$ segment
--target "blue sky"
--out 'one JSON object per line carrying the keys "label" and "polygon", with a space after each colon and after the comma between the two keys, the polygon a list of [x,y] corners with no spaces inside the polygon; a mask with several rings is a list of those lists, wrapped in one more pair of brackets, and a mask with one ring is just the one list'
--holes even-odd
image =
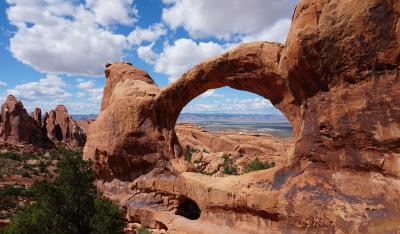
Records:
{"label": "blue sky", "polygon": [[[29,111],[38,106],[47,111],[54,108],[58,104],[65,104],[71,114],[89,114],[98,112],[104,83],[103,67],[106,63],[121,60],[130,62],[135,66],[147,71],[159,86],[165,86],[177,79],[192,66],[207,58],[224,52],[243,42],[264,40],[280,42],[285,42],[296,0],[134,0],[0,0],[0,61],[1,65],[0,82],[0,96],[3,101],[8,94],[12,94],[22,101]],[[277,113],[268,101],[254,94],[225,87],[217,90],[210,90],[192,101],[183,111],[189,112],[238,113]]]}

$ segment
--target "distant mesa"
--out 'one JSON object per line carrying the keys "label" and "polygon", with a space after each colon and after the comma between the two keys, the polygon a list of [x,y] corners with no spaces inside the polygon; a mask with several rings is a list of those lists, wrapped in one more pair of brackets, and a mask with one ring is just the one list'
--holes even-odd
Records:
{"label": "distant mesa", "polygon": [[285,116],[278,114],[244,114],[222,113],[190,113],[186,112],[180,114],[178,118],[177,122],[184,122],[219,121],[223,121],[244,122],[248,121],[257,122],[276,122],[289,123]]}
{"label": "distant mesa", "polygon": [[77,115],[71,115],[72,118],[77,121],[88,120],[95,120],[97,118],[97,114],[81,114]]}
{"label": "distant mesa", "polygon": [[1,107],[0,126],[0,139],[6,142],[13,143],[27,143],[43,147],[51,147],[55,145],[62,144],[73,147],[78,146],[84,146],[86,139],[86,133],[72,117],[68,113],[67,108],[63,105],[58,105],[55,109],[45,113],[43,117],[40,108],[36,108],[29,116],[21,101],[18,101],[13,95],[9,95],[4,103]]}

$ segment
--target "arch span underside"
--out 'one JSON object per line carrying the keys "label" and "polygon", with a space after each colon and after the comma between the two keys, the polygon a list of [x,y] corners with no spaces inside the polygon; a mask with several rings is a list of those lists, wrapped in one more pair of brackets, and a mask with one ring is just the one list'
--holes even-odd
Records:
{"label": "arch span underside", "polygon": [[222,55],[210,59],[194,67],[187,72],[179,79],[161,91],[155,102],[156,111],[163,114],[156,125],[164,126],[170,129],[174,128],[178,117],[184,107],[192,100],[209,90],[228,86],[232,88],[257,94],[267,99],[278,109],[284,114],[294,127],[294,132],[297,132],[295,124],[298,110],[298,107],[292,104],[293,99],[289,91],[284,76],[280,75],[279,68],[279,61],[283,46],[277,43],[258,42],[254,43],[244,44],[237,48]]}
{"label": "arch span underside", "polygon": [[[94,158],[98,164],[95,168],[101,170],[100,174],[107,178],[117,177],[123,180],[130,180],[140,175],[138,165],[155,165],[166,160],[183,156],[183,149],[179,142],[174,129],[179,115],[185,105],[195,98],[208,90],[228,86],[239,90],[248,91],[259,95],[269,100],[278,109],[282,112],[291,123],[294,138],[298,132],[299,107],[293,104],[293,98],[289,91],[285,76],[280,73],[280,59],[283,46],[277,43],[261,42],[243,44],[232,50],[203,62],[186,72],[180,79],[163,89],[158,88],[147,73],[138,69],[127,63],[119,62],[107,66],[105,72],[107,79],[101,112],[93,127],[98,130],[88,136],[88,140],[84,150],[85,157]],[[124,161],[123,167],[116,162]]]}

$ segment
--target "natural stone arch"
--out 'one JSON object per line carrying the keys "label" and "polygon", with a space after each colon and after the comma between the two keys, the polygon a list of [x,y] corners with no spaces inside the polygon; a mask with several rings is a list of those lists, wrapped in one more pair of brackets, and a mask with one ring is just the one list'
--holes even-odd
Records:
{"label": "natural stone arch", "polygon": [[280,57],[283,46],[277,43],[258,42],[254,43],[243,44],[235,49],[224,54],[210,59],[194,67],[187,72],[179,79],[161,91],[155,103],[155,111],[161,113],[162,118],[158,119],[157,125],[173,129],[176,121],[183,108],[192,100],[208,90],[228,86],[235,89],[246,91],[257,94],[271,101],[272,104],[283,113],[294,126],[294,132],[297,132],[298,111],[298,107],[292,104],[293,99],[288,88],[285,77],[279,73],[279,67]]}
{"label": "natural stone arch", "polygon": [[265,97],[288,118],[294,130],[294,137],[298,133],[299,109],[293,102],[293,98],[290,93],[284,76],[279,73],[280,58],[283,46],[277,43],[257,42],[242,45],[226,53],[208,60],[194,67],[183,75],[180,79],[163,89],[159,89],[149,75],[145,72],[133,67],[131,64],[119,62],[107,65],[105,73],[107,78],[100,115],[92,128],[97,130],[89,134],[84,153],[86,158],[93,158],[95,162],[95,168],[100,169],[99,174],[106,178],[117,177],[124,180],[131,180],[149,171],[155,167],[164,167],[169,165],[170,159],[182,157],[183,151],[175,132],[175,125],[180,112],[187,103],[207,90],[227,86],[240,90],[248,91]]}
{"label": "natural stone arch", "polygon": [[[186,73],[181,79],[164,89],[158,88],[148,74],[126,63],[117,63],[107,66],[105,71],[107,79],[101,113],[94,125],[97,130],[89,134],[84,154],[86,158],[93,158],[110,177],[115,173],[132,178],[139,176],[143,168],[141,163],[146,157],[146,171],[152,168],[155,164],[168,161],[179,156],[181,151],[174,129],[176,120],[181,110],[190,100],[209,89],[227,85],[236,89],[247,90],[268,98],[288,119],[292,125],[295,144],[289,161],[293,167],[299,167],[301,160],[308,162],[318,162],[330,168],[361,168],[387,171],[394,175],[400,175],[400,170],[396,163],[398,156],[394,152],[398,147],[399,135],[396,131],[400,114],[393,104],[398,102],[399,35],[400,29],[398,18],[400,6],[398,2],[375,0],[363,1],[359,9],[353,9],[352,2],[307,0],[302,0],[297,6],[285,46],[274,43],[260,42],[244,44],[224,54],[208,60],[196,66]],[[392,94],[390,99],[384,98],[388,93]],[[132,177],[133,171],[140,173]],[[352,106],[346,103],[359,103]],[[340,19],[352,19],[347,22]],[[109,172],[109,166],[115,168]]]}

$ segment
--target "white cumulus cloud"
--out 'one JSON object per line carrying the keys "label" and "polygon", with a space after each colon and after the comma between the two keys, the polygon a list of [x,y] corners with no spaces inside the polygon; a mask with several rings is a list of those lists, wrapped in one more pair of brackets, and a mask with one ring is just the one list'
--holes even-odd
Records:
{"label": "white cumulus cloud", "polygon": [[61,74],[76,74],[90,76],[97,76],[102,75],[103,65],[108,62],[121,59],[127,46],[127,40],[124,35],[113,32],[109,26],[116,24],[132,24],[135,20],[136,11],[132,4],[132,0],[116,0],[112,1],[113,8],[108,6],[112,3],[106,0],[87,0],[85,4],[72,1],[54,0],[50,1],[38,0],[31,1],[21,0],[6,0],[10,5],[6,11],[9,22],[17,27],[17,31],[10,39],[10,51],[15,58],[41,72]]}
{"label": "white cumulus cloud", "polygon": [[211,97],[222,97],[225,95],[217,93],[218,92],[214,89],[209,89],[211,90],[208,90],[199,96],[204,98]]}
{"label": "white cumulus cloud", "polygon": [[284,19],[277,21],[272,27],[268,28],[267,28],[259,32],[243,36],[241,39],[244,42],[265,41],[276,42],[284,43],[286,40],[288,31],[289,31],[291,23],[291,19]]}
{"label": "white cumulus cloud", "polygon": [[104,26],[107,26],[116,23],[127,25],[130,25],[137,21],[136,17],[138,13],[137,9],[132,6],[133,0],[86,0],[86,7],[90,9],[94,13],[96,22]]}
{"label": "white cumulus cloud", "polygon": [[22,101],[25,108],[29,111],[33,111],[35,107],[40,107],[43,112],[53,109],[60,104],[64,104],[70,113],[77,114],[90,114],[97,113],[99,110],[103,88],[97,88],[93,80],[81,81],[77,84],[77,88],[82,91],[75,92],[71,92],[68,90],[69,86],[61,77],[54,75],[48,75],[36,82],[29,82],[20,84],[8,90],[3,94],[1,96],[5,97],[10,94],[14,95],[17,99]]}
{"label": "white cumulus cloud", "polygon": [[260,98],[256,98],[240,99],[237,98],[233,99],[228,99],[218,100],[212,103],[203,103],[189,104],[184,108],[183,112],[197,112],[230,113],[267,113],[275,111],[273,106],[268,99]]}
{"label": "white cumulus cloud", "polygon": [[173,45],[165,44],[163,50],[160,54],[156,54],[152,49],[152,45],[144,47],[138,48],[138,56],[147,62],[153,64],[156,72],[162,73],[167,75],[169,80],[173,81],[177,79],[192,66],[210,57],[221,53],[227,50],[232,45],[222,45],[212,42],[201,42],[197,43],[191,39],[182,38],[175,41]]}
{"label": "white cumulus cloud", "polygon": [[96,87],[95,82],[94,84],[93,80],[89,80],[87,81],[83,81],[79,83],[78,83],[77,87],[83,91],[85,92],[78,92],[78,96],[86,96],[87,93],[93,101],[100,101],[102,98],[103,92],[103,88],[101,87]]}
{"label": "white cumulus cloud", "polygon": [[149,45],[145,46],[139,46],[137,49],[137,53],[139,57],[140,58],[146,62],[146,63],[154,65],[154,64],[159,56],[158,54],[153,51],[154,42]]}
{"label": "white cumulus cloud", "polygon": [[2,81],[1,81],[0,82],[0,87],[4,87],[8,85],[4,82]]}
{"label": "white cumulus cloud", "polygon": [[165,28],[161,23],[156,23],[158,24],[154,24],[147,28],[136,27],[128,36],[128,39],[131,44],[139,46],[140,45],[144,42],[149,42],[151,43],[155,41],[161,36],[165,34],[166,34],[167,30]]}
{"label": "white cumulus cloud", "polygon": [[183,0],[163,0],[166,6],[163,10],[162,17],[163,21],[173,29],[181,27],[188,31],[191,36],[195,38],[202,38],[210,36],[222,39],[229,39],[234,37],[252,34],[267,30],[271,27],[278,21],[285,18],[290,19],[294,9],[297,0],[240,0]]}
{"label": "white cumulus cloud", "polygon": [[[171,43],[165,42],[160,53],[156,53],[153,49],[156,40],[166,32],[159,29],[157,30],[154,25],[147,29],[138,28],[130,34],[130,43],[138,45],[137,51],[138,57],[142,59],[147,63],[151,65],[156,72],[167,75],[170,82],[176,80],[185,72],[193,66],[212,56],[220,54],[241,42],[264,41],[285,42],[290,25],[290,19],[297,0],[273,0],[269,1],[261,0],[250,0],[246,1],[238,0],[204,0],[200,1],[196,0],[162,0],[165,5],[162,14],[162,22],[171,29],[184,28],[192,38],[180,38]],[[209,36],[220,39],[218,42],[209,41]],[[151,44],[141,45],[143,41],[147,41]],[[201,41],[201,39],[208,40],[208,42]],[[208,93],[202,96],[208,96]]]}
{"label": "white cumulus cloud", "polygon": [[63,79],[55,75],[47,75],[47,77],[40,80],[36,82],[31,82],[20,84],[11,89],[6,90],[7,94],[11,94],[15,96],[20,100],[26,101],[30,101],[51,99],[55,99],[60,100],[71,97],[71,93],[66,90],[67,85]]}

